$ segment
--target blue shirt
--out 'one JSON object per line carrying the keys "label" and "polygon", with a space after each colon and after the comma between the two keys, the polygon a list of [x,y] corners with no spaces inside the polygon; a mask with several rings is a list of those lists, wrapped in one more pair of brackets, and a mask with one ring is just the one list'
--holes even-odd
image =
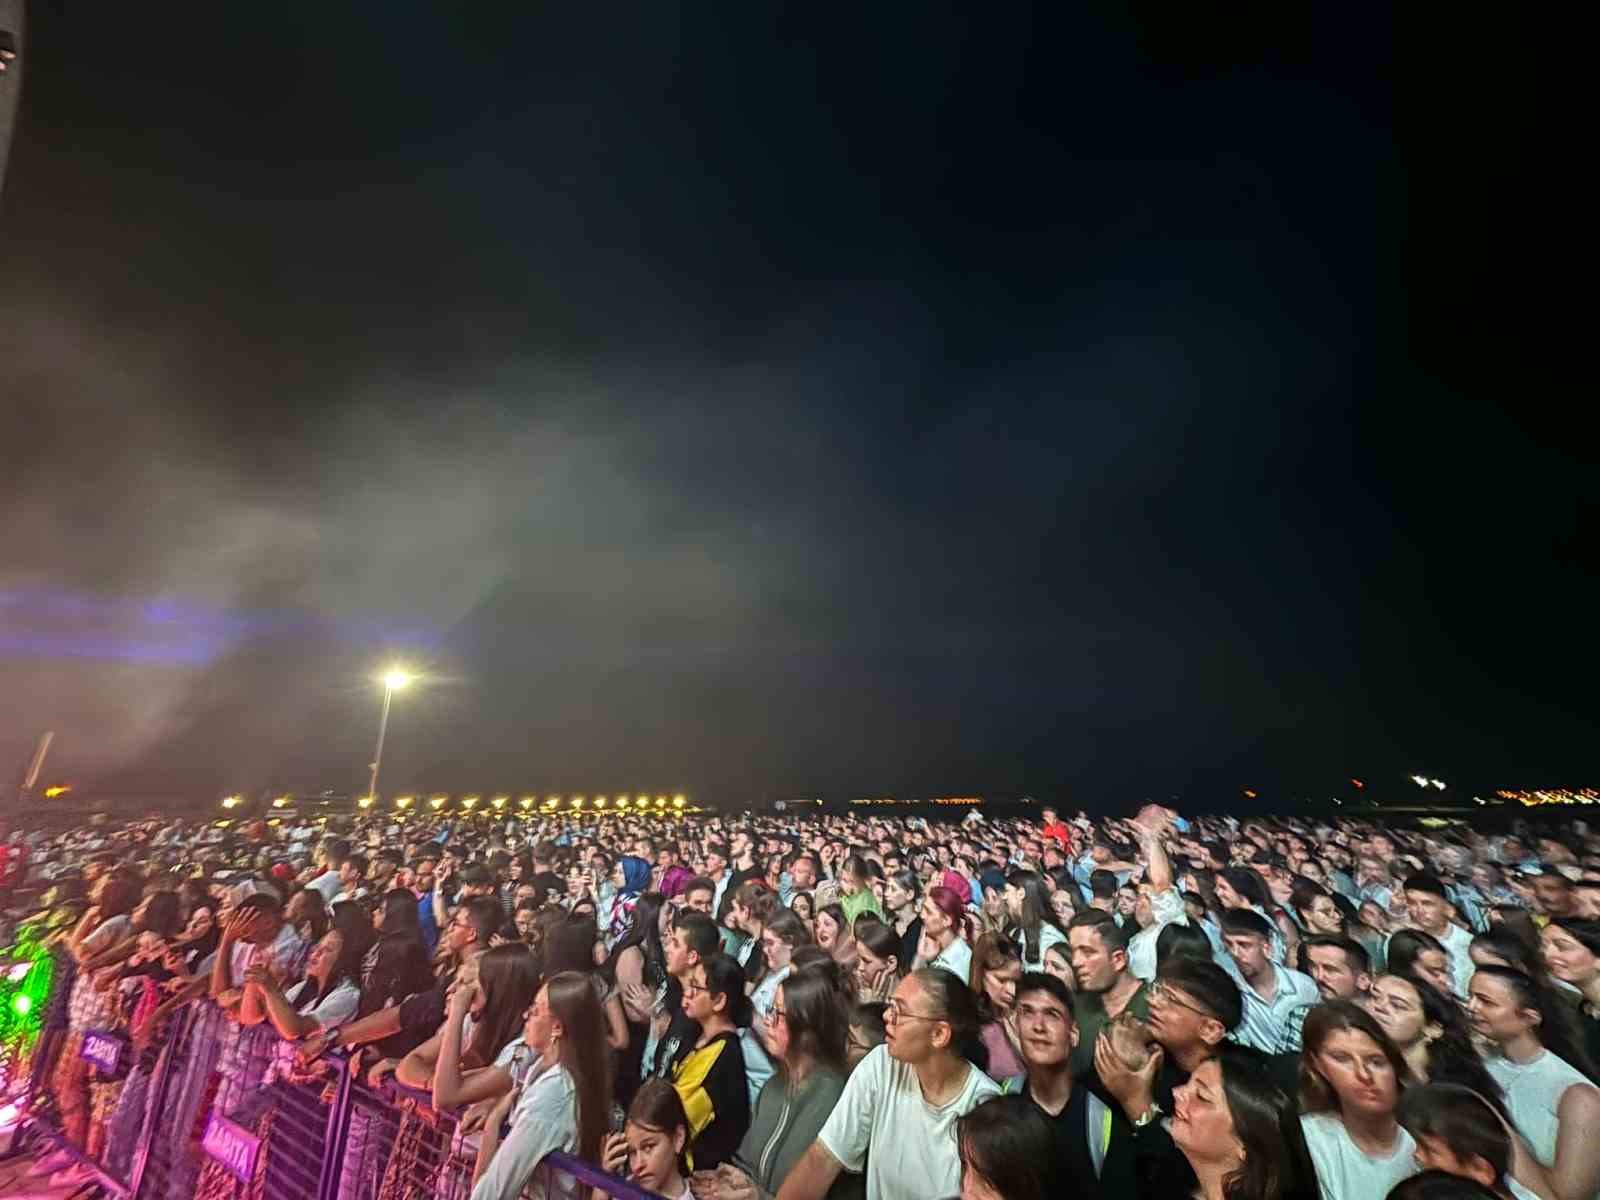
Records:
{"label": "blue shirt", "polygon": [[422,941],[430,958],[434,955],[440,934],[433,911],[433,892],[429,891],[418,900],[418,918]]}

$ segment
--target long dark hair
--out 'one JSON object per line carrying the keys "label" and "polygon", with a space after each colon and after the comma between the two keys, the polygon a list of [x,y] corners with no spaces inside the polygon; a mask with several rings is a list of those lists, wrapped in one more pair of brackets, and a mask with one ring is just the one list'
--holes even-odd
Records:
{"label": "long dark hair", "polygon": [[1253,869],[1245,867],[1229,867],[1217,872],[1217,876],[1227,882],[1231,888],[1250,904],[1268,912],[1277,907],[1266,884],[1259,873]]}
{"label": "long dark hair", "polygon": [[170,891],[158,891],[146,896],[144,902],[145,910],[139,921],[133,925],[136,932],[152,932],[168,939],[182,930],[181,904],[177,893]]}
{"label": "long dark hair", "polygon": [[1035,961],[1042,957],[1041,939],[1043,926],[1052,926],[1066,938],[1057,921],[1042,877],[1036,872],[1019,868],[1011,871],[1006,877],[1006,884],[1019,889],[1023,894],[1020,918],[1017,929],[1017,939],[1020,944],[1020,956],[1024,962]]}
{"label": "long dark hair", "polygon": [[1032,1101],[1022,1095],[997,1095],[983,1101],[957,1120],[955,1134],[962,1171],[974,1174],[1005,1200],[1042,1200],[1056,1193],[1061,1181],[1050,1179],[1054,1158],[1054,1137],[1050,1124]]}
{"label": "long dark hair", "polygon": [[598,938],[597,926],[593,917],[581,915],[568,915],[550,930],[544,943],[544,962],[545,974],[550,977],[568,971],[589,975],[595,971],[594,947]]}
{"label": "long dark hair", "polygon": [[299,1006],[301,1010],[327,996],[342,983],[348,981],[359,987],[362,979],[364,960],[378,937],[363,906],[353,902],[341,902],[332,907],[330,932],[340,934],[340,950],[332,968],[321,988],[313,994],[309,993],[302,996]]}
{"label": "long dark hair", "polygon": [[666,977],[665,951],[660,938],[659,917],[666,898],[659,892],[639,893],[633,908],[631,925],[614,946],[608,958],[605,970],[608,980],[615,981],[617,963],[623,951],[635,947],[639,948],[643,961],[642,979],[647,987],[656,988]]}
{"label": "long dark hair", "polygon": [[[602,1139],[609,1128],[611,1101],[611,1076],[601,1003],[588,975],[575,972],[562,972],[551,977],[547,986],[547,998],[552,1017],[564,1026],[557,1053],[560,1064],[573,1078],[576,1093],[577,1155],[589,1161],[598,1161]],[[500,947],[514,950],[527,958],[526,947]]]}
{"label": "long dark hair", "polygon": [[1545,1048],[1572,1066],[1592,1082],[1600,1082],[1600,1077],[1589,1055],[1572,1009],[1556,996],[1553,988],[1544,985],[1524,972],[1510,968],[1489,965],[1477,967],[1473,978],[1484,976],[1502,981],[1514,992],[1518,1005],[1535,1011],[1539,1016],[1537,1037]]}
{"label": "long dark hair", "polygon": [[527,948],[519,943],[498,946],[483,952],[478,960],[479,984],[485,998],[483,1013],[475,1028],[471,1042],[462,1055],[462,1067],[482,1067],[492,1064],[501,1051],[518,1033],[527,1009],[536,995],[539,979],[537,964]]}
{"label": "long dark hair", "polygon": [[1244,1161],[1225,1181],[1224,1193],[1228,1200],[1314,1200],[1318,1194],[1317,1175],[1305,1143],[1295,1098],[1274,1081],[1267,1056],[1256,1050],[1230,1043],[1221,1043],[1216,1052],[1225,1097],[1236,1136],[1244,1149]]}
{"label": "long dark hair", "polygon": [[990,972],[1002,969],[1013,961],[1023,966],[1022,947],[1009,937],[1000,933],[988,932],[980,935],[973,949],[970,968],[969,988],[975,998],[979,1014],[980,1024],[987,1024],[1000,1019],[989,998],[984,981]]}
{"label": "long dark hair", "polygon": [[1501,1086],[1487,1070],[1473,1042],[1470,1027],[1459,1004],[1416,974],[1391,972],[1391,976],[1405,982],[1417,992],[1426,1024],[1437,1025],[1442,1032],[1426,1045],[1428,1083],[1458,1084],[1477,1092],[1504,1114]]}
{"label": "long dark hair", "polygon": [[649,1079],[641,1084],[627,1110],[626,1122],[663,1134],[670,1139],[681,1129],[684,1135],[684,1147],[677,1154],[679,1174],[686,1173],[688,1168],[687,1157],[689,1143],[692,1139],[692,1129],[677,1090],[671,1083],[660,1079]]}
{"label": "long dark hair", "polygon": [[378,906],[382,914],[382,934],[386,936],[393,934],[411,932],[420,936],[420,924],[417,899],[412,892],[405,888],[392,888],[383,895]]}
{"label": "long dark hair", "polygon": [[815,967],[790,973],[781,984],[791,1057],[798,1052],[810,1055],[817,1065],[831,1068],[842,1075],[846,1073],[845,1054],[848,1037],[848,1016],[835,982],[825,971]]}

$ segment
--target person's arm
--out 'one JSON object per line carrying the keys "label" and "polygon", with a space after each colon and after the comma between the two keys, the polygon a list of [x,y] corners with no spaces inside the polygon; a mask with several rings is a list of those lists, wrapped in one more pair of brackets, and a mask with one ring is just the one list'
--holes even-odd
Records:
{"label": "person's arm", "polygon": [[652,1014],[652,1008],[648,1005],[641,1007],[639,1001],[643,984],[643,954],[636,945],[624,950],[617,960],[616,977],[618,992],[622,998],[626,1016],[632,1023],[641,1024],[648,1022]]}
{"label": "person's arm", "polygon": [[396,1068],[395,1074],[398,1081],[410,1087],[421,1089],[430,1088],[435,1065],[439,1052],[442,1034],[437,1032],[433,1037],[409,1053]]}
{"label": "person's arm", "polygon": [[231,976],[231,961],[233,947],[247,929],[250,914],[235,912],[224,926],[213,963],[210,986],[210,996],[216,1000],[235,986]]}
{"label": "person's arm", "polygon": [[512,1083],[510,1075],[501,1068],[493,1067],[467,1072],[461,1070],[462,1036],[465,1017],[477,992],[475,988],[460,988],[452,996],[445,1022],[439,1033],[439,1049],[432,1076],[432,1105],[437,1112],[472,1104],[485,1099],[495,1098],[509,1091]]}
{"label": "person's arm", "polygon": [[629,1031],[620,995],[614,991],[604,1003],[603,1012],[606,1024],[606,1038],[608,1046],[615,1051],[622,1051],[627,1049],[629,1042]]}
{"label": "person's arm", "polygon": [[496,1145],[500,1121],[492,1113],[480,1147],[479,1164],[470,1200],[515,1200],[544,1156],[565,1146],[574,1124],[574,1114],[558,1072],[552,1071],[529,1085],[535,1091],[517,1106],[517,1119],[502,1144]]}
{"label": "person's arm", "polygon": [[252,966],[246,973],[247,987],[241,1009],[241,1024],[254,1024],[248,1019],[252,1014],[252,995],[280,1036],[286,1040],[297,1041],[319,1030],[322,1026],[315,1018],[295,1010],[289,1003],[278,981],[263,968]]}
{"label": "person's arm", "polygon": [[1174,879],[1169,858],[1159,830],[1137,822],[1133,826],[1138,832],[1140,841],[1147,860],[1146,880],[1159,893],[1172,888]]}
{"label": "person's arm", "polygon": [[1600,1140],[1592,1135],[1600,1118],[1600,1091],[1588,1084],[1576,1084],[1566,1089],[1558,1105],[1558,1130],[1554,1161],[1549,1172],[1551,1184],[1558,1200],[1590,1200],[1600,1188]]}
{"label": "person's arm", "polygon": [[795,1164],[784,1180],[777,1195],[777,1200],[822,1200],[843,1169],[842,1165],[820,1140],[815,1141]]}
{"label": "person's arm", "polygon": [[139,935],[135,933],[125,937],[107,948],[91,954],[79,964],[82,971],[90,972],[119,963],[133,952],[137,946]]}

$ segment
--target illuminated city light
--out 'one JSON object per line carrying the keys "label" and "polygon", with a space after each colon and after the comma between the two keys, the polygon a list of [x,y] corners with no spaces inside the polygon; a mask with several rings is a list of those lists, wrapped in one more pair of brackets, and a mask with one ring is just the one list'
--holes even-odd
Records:
{"label": "illuminated city light", "polygon": [[407,808],[413,803],[414,797],[410,796],[402,796],[396,798],[394,802],[397,808],[403,810]]}
{"label": "illuminated city light", "polygon": [[1600,790],[1589,788],[1574,789],[1499,790],[1494,794],[1501,799],[1519,803],[1527,807],[1550,805],[1589,805],[1600,804]]}
{"label": "illuminated city light", "polygon": [[46,788],[43,794],[47,798],[54,799],[71,792],[72,788],[66,785],[57,785]]}
{"label": "illuminated city light", "polygon": [[362,809],[366,809],[371,807],[374,801],[373,797],[369,795],[358,798],[357,803],[358,807]]}
{"label": "illuminated city light", "polygon": [[242,803],[242,797],[238,795],[230,795],[222,799],[221,804],[224,809],[232,809],[238,806]]}

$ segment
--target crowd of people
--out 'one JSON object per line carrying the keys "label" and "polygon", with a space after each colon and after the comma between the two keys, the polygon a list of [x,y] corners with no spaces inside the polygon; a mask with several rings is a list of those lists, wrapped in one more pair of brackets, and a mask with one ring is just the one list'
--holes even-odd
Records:
{"label": "crowd of people", "polygon": [[[14,835],[6,844],[11,915],[52,948],[64,968],[57,1018],[68,1030],[46,1085],[68,1139],[100,1155],[126,1154],[119,1109],[129,1082],[97,1080],[72,1046],[88,1029],[121,1028],[146,1062],[181,1005],[208,997],[225,1015],[210,1104],[248,1126],[263,1088],[341,1047],[370,1086],[391,1077],[461,1118],[474,1200],[574,1192],[540,1162],[556,1149],[584,1158],[670,1200],[932,1200],[1041,1200],[1046,1196],[1319,1200],[1590,1200],[1600,1194],[1600,988],[1600,839],[1578,825],[1493,837],[1464,825],[1424,830],[1360,820],[1192,818],[1152,804],[1130,818],[986,819],[977,809],[950,823],[865,816],[654,817],[595,813],[421,820],[375,815],[231,823],[152,820]],[[38,1165],[73,1174],[70,1155]]]}

